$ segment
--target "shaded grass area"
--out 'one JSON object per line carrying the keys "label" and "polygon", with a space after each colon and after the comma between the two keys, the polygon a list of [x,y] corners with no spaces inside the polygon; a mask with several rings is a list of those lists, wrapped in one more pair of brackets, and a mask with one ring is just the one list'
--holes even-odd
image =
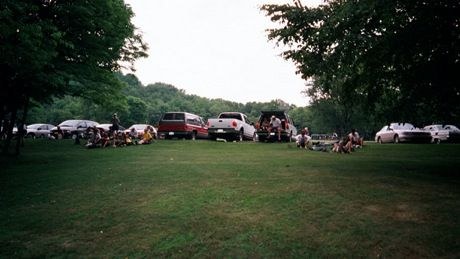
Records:
{"label": "shaded grass area", "polygon": [[352,257],[460,257],[460,190],[459,185],[460,145],[370,145],[350,155],[345,155],[299,150],[293,144],[225,143],[206,141],[159,141],[151,145],[130,147],[87,150],[68,141],[54,142],[43,140],[28,140],[21,156],[17,158],[1,158],[0,191],[0,257]]}

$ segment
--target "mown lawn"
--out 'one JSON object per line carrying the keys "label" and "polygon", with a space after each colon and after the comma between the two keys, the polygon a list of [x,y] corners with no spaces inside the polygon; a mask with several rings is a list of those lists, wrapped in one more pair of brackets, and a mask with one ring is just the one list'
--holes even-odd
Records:
{"label": "mown lawn", "polygon": [[449,144],[433,145],[392,144],[382,145],[371,144],[350,155],[298,150],[293,144],[237,143],[226,143],[206,141],[159,141],[153,145],[88,150],[69,141],[28,140],[20,158],[1,157],[0,190],[0,258],[37,257],[115,257],[119,258],[158,257],[200,258],[205,257],[415,257],[460,257],[460,145]]}

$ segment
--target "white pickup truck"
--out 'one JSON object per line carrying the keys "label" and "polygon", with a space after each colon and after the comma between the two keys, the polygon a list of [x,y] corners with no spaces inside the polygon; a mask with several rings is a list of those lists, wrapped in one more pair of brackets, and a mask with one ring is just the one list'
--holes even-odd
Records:
{"label": "white pickup truck", "polygon": [[250,122],[245,114],[237,112],[224,112],[219,114],[218,118],[212,118],[208,119],[208,133],[210,138],[213,139],[221,138],[227,140],[235,140],[242,141],[245,139],[256,140],[256,131],[254,127],[254,124]]}

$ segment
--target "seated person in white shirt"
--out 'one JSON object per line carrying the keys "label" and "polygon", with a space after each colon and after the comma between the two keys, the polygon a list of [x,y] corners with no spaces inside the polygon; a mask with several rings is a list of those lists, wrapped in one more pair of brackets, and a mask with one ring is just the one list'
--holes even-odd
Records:
{"label": "seated person in white shirt", "polygon": [[311,137],[306,134],[306,130],[302,130],[300,134],[296,136],[296,143],[298,148],[307,148],[308,144],[311,139]]}

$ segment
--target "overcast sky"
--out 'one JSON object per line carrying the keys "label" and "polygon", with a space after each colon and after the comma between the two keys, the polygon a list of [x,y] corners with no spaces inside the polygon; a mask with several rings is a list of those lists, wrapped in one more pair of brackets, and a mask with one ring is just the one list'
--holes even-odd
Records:
{"label": "overcast sky", "polygon": [[[180,89],[184,89],[187,94],[195,94],[203,97],[217,98],[244,103],[252,101],[265,102],[277,99],[299,106],[305,106],[309,100],[300,92],[305,89],[305,82],[295,72],[295,64],[280,57],[281,49],[276,47],[274,42],[268,42],[266,29],[276,27],[258,8],[265,3],[291,3],[293,1],[273,0],[125,0],[133,9],[135,16],[133,21],[142,33],[145,41],[149,44],[149,57],[135,62],[136,75],[144,85],[160,82],[171,84]],[[303,0],[302,4],[311,6],[319,4],[322,0]]]}

